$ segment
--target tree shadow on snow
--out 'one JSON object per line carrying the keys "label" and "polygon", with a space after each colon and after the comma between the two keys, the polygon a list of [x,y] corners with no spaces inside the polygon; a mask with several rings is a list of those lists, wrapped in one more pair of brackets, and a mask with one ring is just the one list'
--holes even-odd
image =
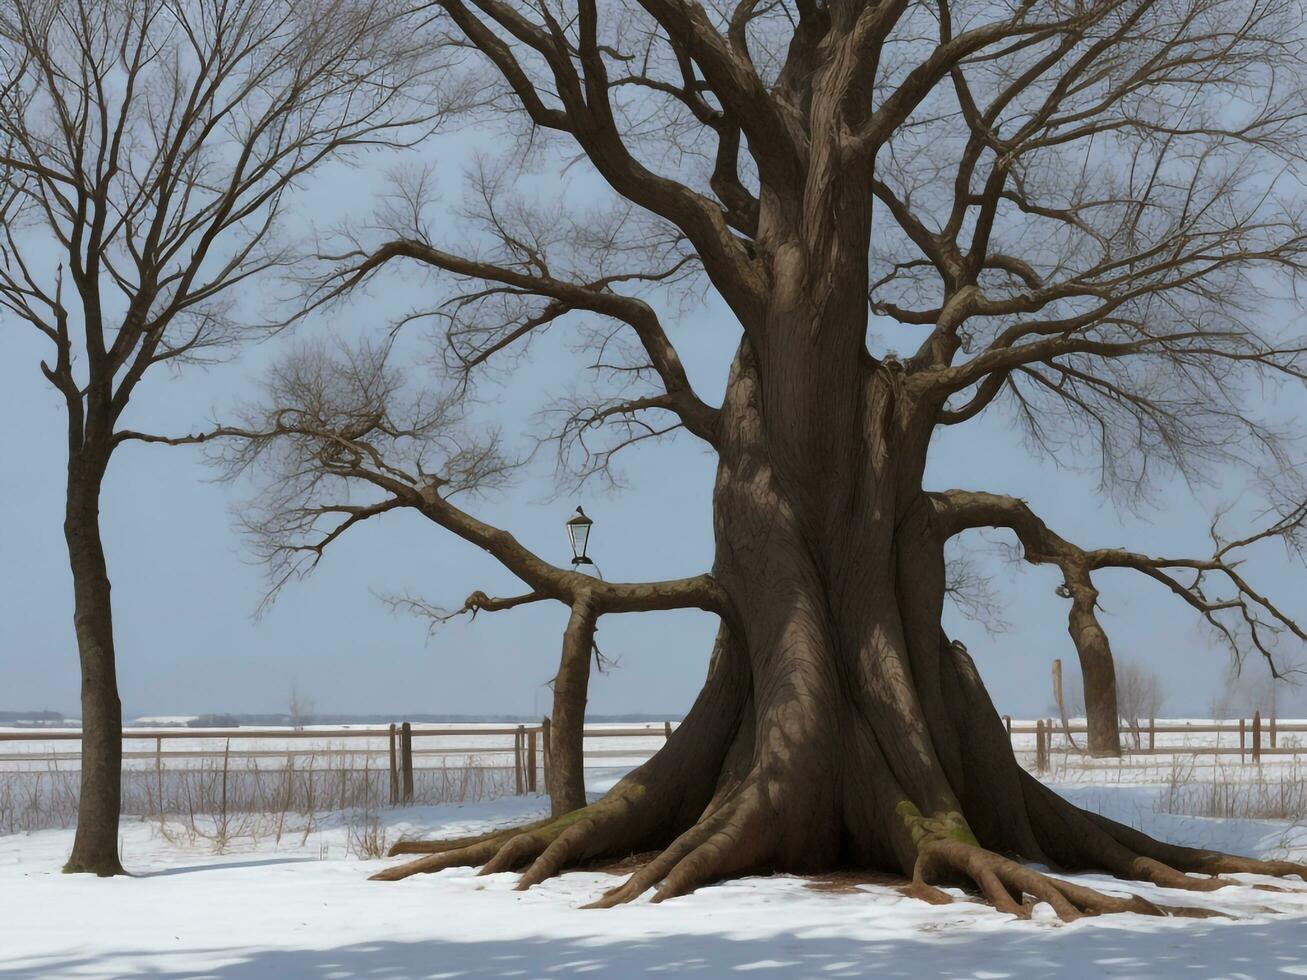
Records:
{"label": "tree shadow on snow", "polygon": [[130,873],[132,878],[155,878],[209,871],[233,870],[312,862],[320,860],[308,857],[288,857],[234,862],[219,862],[179,867],[171,867],[155,871],[137,872]]}
{"label": "tree shadow on snow", "polygon": [[148,977],[157,980],[428,980],[492,980],[580,975],[599,978],[748,976],[760,980],[803,977],[972,978],[1148,978],[1180,976],[1194,980],[1307,976],[1307,934],[1300,920],[1241,924],[1204,922],[1151,930],[1080,925],[1042,930],[1019,929],[866,940],[781,934],[758,938],[674,934],[616,943],[602,936],[481,941],[370,942],[323,950],[222,948],[189,952],[158,950],[129,951],[100,958],[68,955],[0,965],[0,980],[53,980],[64,977]]}

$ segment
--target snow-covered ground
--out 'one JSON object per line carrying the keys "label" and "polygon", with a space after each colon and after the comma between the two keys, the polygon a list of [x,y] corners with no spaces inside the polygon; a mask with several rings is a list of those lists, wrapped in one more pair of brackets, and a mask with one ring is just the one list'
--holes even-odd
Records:
{"label": "snow-covered ground", "polygon": [[[59,830],[0,837],[0,980],[130,977],[272,980],[369,978],[698,977],[1094,977],[1261,978],[1307,976],[1307,883],[1278,882],[1288,893],[1234,887],[1210,894],[1177,893],[1098,876],[1078,878],[1108,891],[1129,889],[1164,904],[1199,905],[1226,912],[1229,919],[1156,919],[1123,914],[1062,924],[1043,906],[1031,922],[1020,922],[975,903],[929,906],[883,886],[861,885],[850,891],[817,890],[801,879],[782,876],[731,881],[655,906],[646,901],[603,912],[578,908],[618,879],[599,873],[570,873],[523,893],[514,890],[515,874],[480,877],[464,868],[390,884],[365,880],[385,860],[361,861],[349,856],[347,818],[322,820],[307,838],[239,842],[219,856],[208,841],[162,836],[152,823],[124,823],[123,854],[135,877],[103,880],[60,875],[73,833]],[[1058,785],[1076,801],[1179,842],[1307,860],[1307,830],[1276,822],[1206,820],[1156,814],[1154,785]],[[529,819],[545,812],[543,799],[512,797],[475,805],[401,809],[383,813],[390,839],[406,834],[457,836]],[[602,792],[616,776],[596,773],[590,789]]]}

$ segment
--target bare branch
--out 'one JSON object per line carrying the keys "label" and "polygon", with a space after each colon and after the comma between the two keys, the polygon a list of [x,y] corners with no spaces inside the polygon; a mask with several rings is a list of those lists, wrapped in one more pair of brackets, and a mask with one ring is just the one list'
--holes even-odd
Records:
{"label": "bare branch", "polygon": [[405,595],[382,597],[385,603],[393,612],[405,612],[427,620],[429,635],[434,634],[439,626],[465,614],[474,620],[479,611],[491,612],[502,611],[550,598],[538,591],[507,598],[493,598],[478,590],[469,595],[460,608],[452,611],[437,607],[419,597]]}
{"label": "bare branch", "polygon": [[[1064,572],[1066,595],[1094,604],[1098,596],[1090,581],[1091,573],[1106,568],[1131,568],[1158,582],[1197,611],[1229,647],[1236,662],[1240,662],[1248,645],[1264,657],[1274,677],[1281,677],[1275,658],[1275,638],[1284,631],[1307,644],[1307,632],[1292,616],[1253,587],[1239,570],[1238,552],[1261,541],[1280,540],[1300,545],[1307,523],[1307,502],[1298,504],[1260,530],[1234,541],[1222,541],[1213,522],[1214,554],[1208,559],[1156,557],[1121,549],[1083,549],[1056,534],[1020,499],[987,493],[955,490],[933,495],[942,535],[951,536],[971,527],[1002,527],[1012,529],[1021,543],[1025,560],[1034,564],[1054,564]],[[1208,583],[1212,577],[1223,581],[1229,592],[1211,596]],[[1192,573],[1189,582],[1181,582],[1179,574]]]}
{"label": "bare branch", "polygon": [[[326,257],[339,265],[321,285],[318,303],[326,303],[353,289],[393,259],[408,259],[460,276],[501,284],[521,294],[547,297],[552,301],[539,313],[525,317],[505,335],[464,361],[467,368],[476,365],[543,325],[572,310],[583,310],[620,320],[634,330],[664,386],[668,409],[677,413],[688,430],[711,444],[716,442],[717,411],[703,403],[691,387],[680,358],[650,305],[642,300],[612,291],[624,277],[608,277],[584,284],[561,280],[544,273],[529,273],[445,252],[418,240],[394,240],[370,252]],[[654,281],[674,274],[674,269],[662,274],[650,274],[644,278]]]}
{"label": "bare branch", "polygon": [[[246,409],[242,424],[172,440],[144,437],[144,441],[218,444],[214,460],[231,477],[248,473],[259,477],[258,489],[242,519],[258,556],[269,565],[270,599],[287,583],[312,571],[326,547],[359,522],[401,507],[416,511],[438,526],[489,553],[540,597],[571,603],[581,593],[592,594],[600,612],[628,612],[683,608],[725,611],[725,596],[709,576],[649,583],[598,582],[577,570],[560,568],[534,554],[509,533],[484,522],[450,500],[457,495],[476,496],[504,486],[519,464],[501,453],[496,432],[478,432],[468,420],[458,393],[440,395],[409,385],[404,373],[390,364],[388,348],[331,349],[319,345],[301,347],[276,367],[264,387],[263,403]],[[367,496],[367,503],[352,502],[359,493]]]}

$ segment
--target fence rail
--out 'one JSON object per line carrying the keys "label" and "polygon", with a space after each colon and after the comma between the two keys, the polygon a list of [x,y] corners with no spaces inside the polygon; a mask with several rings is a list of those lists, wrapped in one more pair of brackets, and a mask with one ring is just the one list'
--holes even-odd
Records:
{"label": "fence rail", "polygon": [[[540,724],[473,727],[414,726],[408,723],[379,727],[313,728],[300,730],[260,728],[200,729],[168,728],[123,730],[123,743],[153,743],[151,749],[125,748],[124,760],[152,760],[160,769],[167,760],[219,758],[225,761],[281,758],[291,762],[305,758],[380,756],[388,758],[391,802],[410,802],[413,797],[413,773],[422,760],[510,756],[517,794],[536,792],[542,782],[547,791],[550,776],[549,721],[547,717]],[[1307,746],[1279,746],[1279,736],[1307,734],[1307,722],[1281,723],[1272,717],[1265,724],[1258,713],[1251,719],[1202,724],[1156,723],[1120,726],[1123,756],[1235,756],[1258,764],[1265,755],[1307,755]],[[1029,752],[1029,745],[1018,745],[1017,740],[1034,735],[1034,769],[1048,771],[1052,752],[1082,753],[1088,730],[1084,723],[1063,725],[1051,719],[1015,723],[1006,715],[1003,720],[1015,751]],[[585,740],[612,738],[670,738],[673,722],[658,725],[619,727],[585,727]],[[0,732],[0,743],[50,743],[81,741],[80,731],[28,729]],[[0,744],[0,763],[80,762],[79,750],[7,751]],[[588,749],[584,760],[639,759],[650,757],[655,748]],[[1216,735],[1216,745],[1158,744],[1158,737]],[[294,743],[305,738],[325,742],[373,739],[373,745],[301,748]],[[181,741],[222,744],[217,748],[164,747],[166,742]],[[449,739],[467,740],[474,738],[505,739],[501,744],[447,743]],[[291,743],[278,748],[256,746],[271,740]],[[1238,739],[1238,745],[1220,745],[1222,734]],[[432,740],[445,740],[445,744],[431,745]]]}
{"label": "fence rail", "polygon": [[[414,770],[427,768],[420,764],[423,759],[477,759],[510,757],[516,794],[535,793],[542,784],[547,788],[550,780],[549,723],[547,717],[540,724],[474,727],[416,726],[406,723],[385,727],[313,728],[300,730],[257,728],[204,729],[160,728],[123,730],[124,746],[152,742],[152,749],[124,748],[124,761],[153,761],[160,770],[168,760],[221,759],[225,768],[233,760],[283,759],[288,760],[381,756],[388,759],[391,803],[409,803],[414,797]],[[3,751],[4,743],[15,745],[26,743],[46,748],[48,743],[81,742],[81,731],[28,729],[0,732],[0,763],[80,763],[79,749],[43,751]],[[629,738],[669,738],[674,728],[672,721],[655,725],[623,727],[585,727],[584,739]],[[641,759],[652,756],[654,748],[632,747],[612,749],[591,749],[584,752],[584,760]],[[187,741],[217,745],[209,748],[164,748],[166,742]],[[417,748],[415,742],[452,739],[464,741]],[[369,740],[368,745],[331,747],[338,740]],[[309,748],[294,744],[306,738],[329,744]],[[240,743],[282,742],[284,747],[252,747]],[[499,739],[499,744],[467,744],[472,738]]]}
{"label": "fence rail", "polygon": [[[1255,712],[1252,718],[1206,724],[1157,724],[1156,720],[1118,726],[1122,756],[1202,755],[1221,756],[1239,755],[1241,760],[1259,764],[1266,755],[1307,755],[1307,748],[1299,744],[1279,746],[1279,736],[1307,733],[1307,723],[1281,723],[1273,716],[1264,722],[1259,712]],[[1009,737],[1035,735],[1035,771],[1044,772],[1049,768],[1054,736],[1062,737],[1061,751],[1082,752],[1084,747],[1075,743],[1075,736],[1088,736],[1088,727],[1083,723],[1064,725],[1051,719],[1039,719],[1033,724],[1014,724],[1009,716],[1003,716]],[[1216,745],[1171,744],[1158,746],[1158,735],[1211,735],[1217,735]],[[1220,735],[1238,736],[1238,747],[1220,745]]]}
{"label": "fence rail", "polygon": [[[153,729],[123,729],[123,740],[188,739],[247,739],[270,738],[286,739],[305,738],[386,738],[391,730],[385,727],[371,727],[280,729],[237,728],[223,729],[170,727]],[[525,730],[540,732],[545,726],[541,724],[494,727],[411,727],[414,737],[453,736],[511,736]],[[659,736],[669,734],[674,726],[671,721],[651,726],[616,728],[591,726],[584,729],[585,738]],[[81,741],[81,731],[30,729],[0,731],[0,741]]]}

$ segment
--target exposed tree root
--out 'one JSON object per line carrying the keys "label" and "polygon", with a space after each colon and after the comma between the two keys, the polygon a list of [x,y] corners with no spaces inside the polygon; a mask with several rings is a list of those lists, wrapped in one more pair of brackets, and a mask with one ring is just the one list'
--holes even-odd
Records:
{"label": "exposed tree root", "polygon": [[[587,907],[607,908],[631,901],[654,888],[653,903],[686,894],[701,886],[732,875],[754,872],[828,870],[839,858],[806,867],[784,856],[783,828],[788,825],[762,787],[777,785],[784,775],[755,767],[736,779],[726,765],[716,793],[696,820],[689,816],[676,836],[674,812],[685,812],[685,800],[665,790],[669,767],[658,767],[616,787],[606,798],[566,815],[458,840],[400,842],[391,854],[423,854],[418,859],[378,872],[373,879],[391,881],[460,866],[480,866],[482,874],[521,870],[518,889],[526,889],[571,868],[652,851],[650,858]],[[937,884],[974,884],[983,900],[1001,911],[1027,919],[1035,905],[1045,901],[1064,922],[1088,915],[1123,912],[1153,915],[1212,916],[1213,910],[1159,905],[1136,895],[1114,896],[1040,872],[975,840],[960,814],[926,819],[907,803],[899,808],[916,841],[911,881],[900,890],[932,904],[953,901]],[[1289,862],[1259,860],[1161,843],[1124,825],[1077,808],[1023,772],[1020,779],[1028,812],[1044,847],[1062,869],[1097,869],[1127,880],[1145,881],[1162,888],[1208,893],[1237,882],[1216,875],[1238,873],[1307,878],[1307,867]]]}
{"label": "exposed tree root", "polygon": [[764,867],[774,851],[777,821],[767,819],[767,809],[757,783],[746,783],[723,804],[681,835],[651,861],[620,885],[608,891],[586,908],[606,908],[632,901],[650,888],[657,889],[652,899],[654,903],[689,893],[698,887],[731,874]]}
{"label": "exposed tree root", "polygon": [[460,866],[482,866],[482,873],[526,869],[518,887],[527,888],[564,870],[603,858],[628,858],[631,854],[663,849],[680,831],[693,826],[708,807],[732,766],[726,755],[736,743],[748,747],[738,734],[752,731],[748,667],[724,627],[718,636],[707,681],[698,701],[655,757],[624,778],[601,800],[563,815],[474,837],[443,841],[404,841],[392,848],[391,855],[422,854],[426,856],[380,871],[372,879],[390,881]]}
{"label": "exposed tree root", "polygon": [[[454,841],[406,842],[391,853],[425,853],[421,858],[377,872],[371,880],[395,881],[414,875],[463,866],[481,866],[481,874],[524,870],[517,887],[522,890],[597,857],[625,856],[639,849],[633,834],[633,811],[644,815],[661,808],[632,794],[611,796],[559,818]],[[700,885],[732,873],[765,866],[774,849],[775,837],[769,830],[763,796],[754,783],[745,785],[661,850],[626,881],[594,902],[592,907],[607,907],[629,901],[658,884],[655,902],[686,893]]]}
{"label": "exposed tree root", "polygon": [[[632,848],[622,843],[622,820],[630,811],[606,799],[567,816],[458,840],[400,842],[391,853],[425,853],[422,858],[377,873],[372,880],[395,880],[461,866],[481,866],[480,874],[521,870],[520,890],[601,857],[620,857],[627,871]],[[1138,895],[1116,896],[1058,878],[962,839],[923,840],[911,881],[898,887],[904,894],[937,905],[955,901],[939,884],[974,885],[983,901],[998,910],[1026,919],[1038,903],[1047,903],[1061,920],[1070,921],[1089,915],[1129,912],[1156,916],[1215,917],[1223,914],[1211,909],[1156,904]],[[748,781],[702,819],[634,869],[631,876],[586,907],[607,908],[632,901],[653,887],[655,903],[693,891],[697,887],[733,874],[766,869],[775,846],[774,819],[769,819],[762,795]],[[1237,883],[1228,879],[1193,877],[1152,857],[1137,854],[1126,866],[1110,867],[1120,861],[1105,860],[1103,870],[1166,888],[1207,892]],[[1258,860],[1161,844],[1131,830],[1131,844],[1150,842],[1156,849],[1194,855],[1190,861],[1222,872],[1304,876],[1307,868],[1288,862]]]}
{"label": "exposed tree root", "polygon": [[390,853],[426,853],[425,857],[386,869],[372,876],[372,880],[396,881],[420,873],[431,873],[454,867],[481,866],[481,875],[527,868],[519,887],[523,889],[594,857],[625,854],[632,852],[631,802],[618,788],[600,801],[558,818],[548,818],[521,826],[498,830],[481,836],[450,841],[408,842],[401,851],[398,844]]}
{"label": "exposed tree root", "polygon": [[[974,884],[984,902],[1001,911],[1028,920],[1035,905],[1046,902],[1063,922],[1084,916],[1126,912],[1158,916],[1217,917],[1223,914],[1211,909],[1156,904],[1138,895],[1116,896],[1041,873],[1014,860],[957,839],[924,843],[910,882],[897,887],[905,894],[932,904],[949,904],[955,899],[936,885],[944,883]],[[598,803],[575,814],[458,841],[408,842],[406,846],[443,847],[420,859],[377,873],[372,880],[395,880],[452,867],[481,865],[480,875],[525,869],[517,887],[523,890],[591,859],[596,836],[606,822]],[[656,887],[652,903],[692,892],[697,887],[745,869],[750,856],[764,852],[774,843],[762,823],[760,810],[736,803],[720,808],[634,869],[632,875],[585,908],[607,908],[628,902]],[[1143,856],[1134,867],[1138,879],[1169,887],[1208,892],[1235,882],[1211,878],[1193,878]],[[1303,868],[1283,862],[1258,862],[1226,855],[1232,867],[1256,867],[1258,874],[1276,873],[1262,869],[1290,868],[1299,875]]]}
{"label": "exposed tree root", "polygon": [[514,855],[527,852],[533,845],[542,850],[550,840],[561,832],[568,817],[555,820],[543,820],[522,826],[498,830],[480,836],[444,841],[421,841],[399,842],[390,850],[390,855],[421,853],[427,856],[386,869],[371,876],[371,880],[396,881],[421,873],[432,873],[452,867],[484,865],[482,873],[492,873],[496,870],[510,870],[516,867]]}
{"label": "exposed tree root", "polygon": [[1148,915],[1181,914],[1199,916],[1217,914],[1209,910],[1159,906],[1137,895],[1118,897],[1043,874],[1029,867],[975,845],[955,840],[940,840],[923,845],[908,893],[936,904],[948,903],[952,898],[930,882],[962,875],[974,882],[987,902],[998,910],[1029,919],[1034,904],[1047,902],[1062,921],[1072,921],[1086,915],[1127,912]]}
{"label": "exposed tree root", "polygon": [[420,859],[385,869],[371,876],[369,880],[388,881],[397,881],[419,873],[432,873],[449,867],[468,866],[483,863],[493,857],[499,846],[498,835],[490,835],[482,841],[432,853]]}
{"label": "exposed tree root", "polygon": [[391,857],[408,854],[437,854],[459,849],[497,838],[504,838],[543,826],[550,822],[549,817],[524,825],[519,825],[468,837],[437,840],[400,840],[393,845],[387,853]]}
{"label": "exposed tree root", "polygon": [[1165,843],[1154,839],[1132,828],[1091,812],[1085,812],[1087,818],[1123,845],[1156,862],[1163,862],[1179,872],[1213,875],[1232,874],[1253,874],[1284,878],[1295,876],[1307,883],[1307,865],[1281,860],[1267,861],[1220,852]]}
{"label": "exposed tree root", "polygon": [[1195,891],[1213,891],[1238,882],[1218,876],[1226,874],[1256,874],[1283,878],[1296,876],[1307,882],[1307,866],[1287,861],[1266,861],[1220,852],[1165,843],[1101,815],[1074,807],[1027,773],[1021,772],[1021,778],[1028,805],[1041,817],[1042,825],[1047,828],[1055,821],[1062,835],[1074,838],[1080,844],[1075,859],[1062,859],[1062,863],[1075,867],[1098,867],[1122,879],[1147,881],[1159,887]]}

